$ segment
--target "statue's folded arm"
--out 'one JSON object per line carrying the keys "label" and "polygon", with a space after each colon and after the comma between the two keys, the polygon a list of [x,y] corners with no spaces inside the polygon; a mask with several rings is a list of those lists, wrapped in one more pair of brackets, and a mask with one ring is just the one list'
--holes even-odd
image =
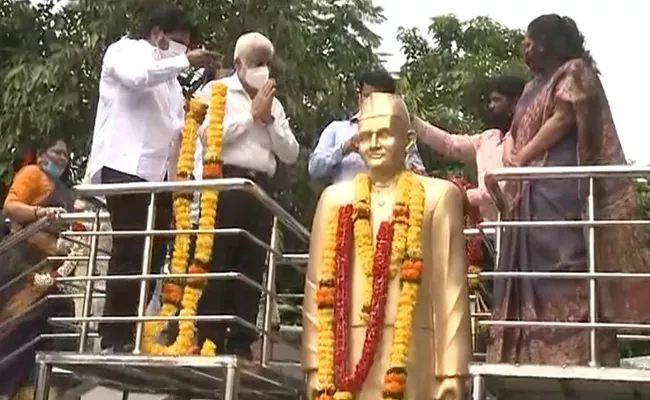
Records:
{"label": "statue's folded arm", "polygon": [[435,337],[435,375],[441,379],[468,375],[472,353],[470,315],[465,254],[465,239],[463,231],[464,226],[462,197],[458,189],[450,183],[439,198],[432,217],[430,234],[422,237],[431,243],[422,245],[427,258],[427,251],[431,261],[431,280],[428,284],[433,285],[431,293],[433,297],[433,317]]}

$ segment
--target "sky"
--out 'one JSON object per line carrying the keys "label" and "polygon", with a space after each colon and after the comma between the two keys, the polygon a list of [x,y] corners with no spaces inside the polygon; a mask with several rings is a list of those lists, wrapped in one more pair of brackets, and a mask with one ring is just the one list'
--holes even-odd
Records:
{"label": "sky", "polygon": [[598,65],[621,141],[627,158],[650,165],[650,155],[647,150],[650,146],[650,135],[645,130],[645,117],[650,111],[645,109],[645,97],[650,91],[650,76],[647,72],[644,36],[647,36],[647,8],[642,0],[624,0],[612,1],[598,0],[591,2],[576,0],[546,0],[538,2],[505,0],[464,0],[444,1],[422,0],[375,0],[375,4],[383,7],[386,21],[372,30],[383,38],[381,52],[392,54],[386,60],[386,67],[391,71],[398,71],[404,60],[396,35],[398,27],[418,27],[423,34],[427,31],[430,18],[437,15],[453,13],[463,21],[478,16],[487,16],[511,28],[525,29],[530,21],[541,14],[555,13],[573,18],[586,38],[587,46]]}

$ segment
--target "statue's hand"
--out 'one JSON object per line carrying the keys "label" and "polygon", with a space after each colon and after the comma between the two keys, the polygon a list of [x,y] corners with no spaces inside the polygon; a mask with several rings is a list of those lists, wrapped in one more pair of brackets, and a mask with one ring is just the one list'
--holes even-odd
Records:
{"label": "statue's hand", "polygon": [[466,396],[466,383],[464,378],[460,377],[451,377],[447,378],[443,378],[438,386],[434,400],[465,400]]}

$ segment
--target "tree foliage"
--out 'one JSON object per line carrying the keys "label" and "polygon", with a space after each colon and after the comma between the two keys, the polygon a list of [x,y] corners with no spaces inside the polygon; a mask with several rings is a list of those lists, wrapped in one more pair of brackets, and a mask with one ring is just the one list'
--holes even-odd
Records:
{"label": "tree foliage", "polygon": [[[33,138],[45,135],[58,135],[67,139],[74,152],[77,165],[83,164],[87,151],[93,126],[102,56],[108,45],[125,35],[139,33],[138,24],[148,12],[161,2],[150,0],[114,0],[107,2],[84,0],[70,0],[63,5],[53,0],[47,0],[35,6],[28,0],[0,0],[0,37],[3,44],[0,49],[0,73],[4,88],[0,102],[0,178],[6,182],[12,174],[11,162],[16,149]],[[281,171],[282,189],[278,195],[283,205],[305,222],[309,219],[309,200],[312,196],[306,173],[306,161],[310,143],[321,127],[339,111],[351,107],[355,99],[355,80],[357,72],[378,66],[380,62],[374,52],[380,40],[366,25],[383,21],[380,9],[373,6],[371,0],[279,0],[275,1],[225,0],[198,0],[191,2],[177,0],[196,23],[203,45],[224,53],[226,64],[231,64],[235,41],[243,33],[254,30],[264,33],[274,42],[277,54],[272,70],[279,83],[278,95],[291,119],[293,128],[304,149],[297,166]]]}
{"label": "tree foliage", "polygon": [[[415,28],[407,29],[401,28],[398,36],[407,60],[401,70],[401,88],[410,110],[426,120],[452,132],[467,133],[479,131],[483,127],[487,108],[486,94],[484,89],[487,79],[504,73],[522,75],[526,74],[520,50],[523,34],[520,30],[510,29],[487,17],[479,17],[463,22],[453,15],[443,15],[432,18],[427,35],[423,35]],[[435,155],[423,149],[424,157],[429,170],[439,170],[445,172],[458,171],[464,166],[460,163],[441,160]]]}

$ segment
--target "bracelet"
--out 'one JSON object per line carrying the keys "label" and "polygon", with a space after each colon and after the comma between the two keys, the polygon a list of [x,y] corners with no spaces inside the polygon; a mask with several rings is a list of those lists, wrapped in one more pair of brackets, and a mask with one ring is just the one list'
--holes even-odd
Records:
{"label": "bracelet", "polygon": [[34,209],[34,218],[35,220],[38,219],[38,212],[40,209],[40,207],[39,206],[35,206]]}

